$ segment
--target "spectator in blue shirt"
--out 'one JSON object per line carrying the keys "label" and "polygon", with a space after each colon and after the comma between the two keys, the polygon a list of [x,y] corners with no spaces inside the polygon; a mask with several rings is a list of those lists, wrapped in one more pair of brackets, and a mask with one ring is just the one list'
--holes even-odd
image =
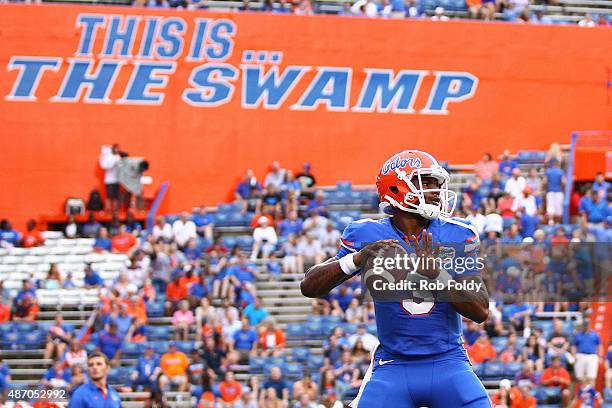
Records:
{"label": "spectator in blue shirt", "polygon": [[60,360],[56,360],[53,364],[52,367],[47,370],[42,379],[41,382],[45,387],[53,389],[58,388],[66,388],[70,385],[71,379],[71,372],[69,368],[64,368],[64,364]]}
{"label": "spectator in blue shirt", "polygon": [[21,237],[18,231],[12,228],[11,223],[6,219],[0,220],[0,246],[12,246],[16,245],[20,241]]}
{"label": "spectator in blue shirt", "polygon": [[198,277],[198,281],[193,283],[189,287],[189,295],[191,299],[191,303],[195,305],[200,303],[200,299],[208,295],[208,286],[204,275],[200,274]]}
{"label": "spectator in blue shirt", "polygon": [[279,236],[287,237],[290,234],[298,235],[302,232],[303,228],[303,220],[298,217],[297,211],[291,211],[285,219],[278,224],[278,230]]}
{"label": "spectator in blue shirt", "polygon": [[318,190],[315,195],[314,199],[309,201],[308,206],[308,214],[316,214],[324,216],[328,216],[327,204],[324,200],[324,193],[322,190]]}
{"label": "spectator in blue shirt", "polygon": [[85,269],[84,284],[85,288],[99,288],[104,286],[104,281],[98,273],[92,269],[91,264],[87,263]]}
{"label": "spectator in blue shirt", "polygon": [[585,320],[582,324],[581,330],[577,332],[574,338],[572,350],[575,355],[576,360],[574,368],[574,372],[576,377],[579,381],[588,383],[594,386],[597,375],[599,363],[599,349],[601,345],[601,340],[599,334],[594,330],[590,329],[589,321]]}
{"label": "spectator in blue shirt", "polygon": [[112,242],[108,235],[108,231],[105,227],[99,228],[98,234],[94,242],[94,249],[98,251],[103,251],[110,252],[112,249]]}
{"label": "spectator in blue shirt", "polygon": [[610,183],[605,180],[604,173],[602,172],[598,172],[596,176],[595,180],[592,186],[592,189],[597,192],[601,199],[605,200],[607,196],[610,185]]}
{"label": "spectator in blue shirt", "polygon": [[192,220],[196,226],[196,229],[199,236],[202,236],[212,243],[213,237],[214,219],[212,215],[208,214],[206,209],[204,206],[193,208]]}
{"label": "spectator in blue shirt", "polygon": [[7,364],[3,362],[1,355],[0,358],[0,404],[5,400],[11,380],[10,369]]}
{"label": "spectator in blue shirt", "polygon": [[233,341],[230,346],[239,353],[240,362],[244,363],[248,361],[249,356],[256,353],[258,338],[257,332],[250,327],[249,321],[246,317],[242,317],[241,320],[242,324],[242,328],[234,333],[233,337]]}
{"label": "spectator in blue shirt", "polygon": [[13,300],[13,307],[16,308],[26,296],[30,296],[34,298],[36,298],[36,291],[31,282],[32,281],[25,279],[27,280],[23,280],[22,285],[22,289],[18,291],[17,295],[15,297]]}
{"label": "spectator in blue shirt", "polygon": [[68,408],[121,408],[121,403],[120,396],[107,382],[107,378],[110,368],[110,363],[103,353],[95,352],[88,356],[87,365],[88,374],[90,381],[82,385],[75,390],[69,402]]}
{"label": "spectator in blue shirt", "polygon": [[127,334],[133,322],[133,318],[127,312],[127,306],[125,303],[121,303],[120,308],[119,314],[111,320],[116,324],[117,328],[117,334],[123,339]]}
{"label": "spectator in blue shirt", "polygon": [[119,361],[122,352],[123,338],[119,336],[117,324],[114,322],[110,322],[108,330],[103,331],[99,334],[97,346],[102,353],[107,356],[113,365],[116,365]]}
{"label": "spectator in blue shirt", "polygon": [[262,297],[256,297],[255,302],[247,306],[244,310],[244,314],[248,319],[251,326],[256,326],[263,321],[267,319],[269,314],[267,310],[263,305]]}
{"label": "spectator in blue shirt", "polygon": [[161,371],[159,357],[154,352],[152,346],[147,346],[143,355],[140,356],[133,372],[131,373],[130,378],[132,382],[132,387],[136,390],[143,390],[156,391],[157,378]]}
{"label": "spectator in blue shirt", "polygon": [[512,170],[518,167],[518,162],[510,157],[510,153],[509,150],[505,150],[500,161],[499,166],[499,173],[500,173],[508,177],[512,176]]}
{"label": "spectator in blue shirt", "polygon": [[546,212],[549,219],[556,222],[560,222],[563,214],[563,205],[564,195],[563,191],[566,180],[565,179],[565,172],[560,167],[558,160],[551,160],[552,167],[548,168],[545,173],[546,195]]}
{"label": "spectator in blue shirt", "polygon": [[586,218],[589,223],[594,224],[598,224],[603,222],[607,216],[608,208],[607,203],[599,197],[597,191],[590,189],[580,201],[579,209],[582,215]]}
{"label": "spectator in blue shirt", "polygon": [[249,169],[247,171],[245,179],[239,184],[236,190],[236,199],[240,201],[249,199],[251,195],[251,190],[255,188],[258,192],[262,190],[261,184],[257,180],[254,175],[253,170]]}
{"label": "spectator in blue shirt", "polygon": [[502,238],[501,242],[504,244],[518,244],[522,243],[523,238],[519,233],[519,228],[518,224],[514,223],[510,227],[507,231]]}
{"label": "spectator in blue shirt", "polygon": [[532,238],[540,223],[540,220],[538,216],[533,216],[526,214],[521,211],[517,215],[519,216],[520,226],[520,235],[524,238],[530,237]]}
{"label": "spectator in blue shirt", "polygon": [[88,221],[82,226],[82,236],[90,238],[96,237],[99,231],[102,226],[103,225],[96,221],[94,212],[90,212],[88,217]]}

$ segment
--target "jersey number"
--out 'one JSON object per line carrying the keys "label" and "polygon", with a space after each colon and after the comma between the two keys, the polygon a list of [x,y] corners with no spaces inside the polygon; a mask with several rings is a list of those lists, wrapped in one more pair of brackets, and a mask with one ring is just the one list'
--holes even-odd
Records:
{"label": "jersey number", "polygon": [[430,313],[433,308],[435,304],[435,299],[432,293],[428,291],[415,291],[412,298],[402,300],[402,307],[408,314],[413,315],[425,315]]}

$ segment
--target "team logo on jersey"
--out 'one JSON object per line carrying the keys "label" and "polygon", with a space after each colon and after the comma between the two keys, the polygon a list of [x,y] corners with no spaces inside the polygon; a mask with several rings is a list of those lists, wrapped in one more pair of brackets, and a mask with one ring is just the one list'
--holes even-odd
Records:
{"label": "team logo on jersey", "polygon": [[390,171],[394,171],[398,169],[404,168],[407,166],[414,168],[420,168],[422,164],[420,158],[414,158],[400,159],[398,156],[394,161],[385,163],[383,167],[382,174],[385,175],[389,173]]}
{"label": "team logo on jersey", "polygon": [[439,249],[438,257],[441,259],[450,259],[455,258],[456,254],[455,248],[451,247],[446,247],[440,246]]}

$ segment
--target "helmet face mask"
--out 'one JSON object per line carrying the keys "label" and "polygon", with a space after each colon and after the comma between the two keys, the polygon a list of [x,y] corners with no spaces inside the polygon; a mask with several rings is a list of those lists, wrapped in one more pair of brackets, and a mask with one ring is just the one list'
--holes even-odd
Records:
{"label": "helmet face mask", "polygon": [[[403,211],[415,213],[427,219],[435,219],[441,216],[450,217],[455,209],[457,193],[448,189],[448,185],[450,177],[447,171],[438,164],[433,157],[426,153],[418,151],[407,151],[396,155],[386,162],[378,177],[377,184],[381,208],[385,213],[390,213],[390,205]],[[389,170],[389,163],[399,163],[419,163],[414,167],[409,165]],[[435,179],[438,184],[433,188],[429,186],[433,184],[430,179]]]}

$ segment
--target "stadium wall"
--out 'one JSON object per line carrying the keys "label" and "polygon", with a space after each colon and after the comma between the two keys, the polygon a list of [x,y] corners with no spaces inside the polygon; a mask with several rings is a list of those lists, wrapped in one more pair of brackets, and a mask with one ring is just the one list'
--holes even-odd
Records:
{"label": "stadium wall", "polygon": [[518,25],[500,23],[416,21],[245,13],[223,13],[65,5],[1,5],[0,62],[1,190],[0,215],[11,217],[20,228],[27,217],[60,209],[66,196],[83,196],[101,183],[101,172],[96,165],[100,145],[117,142],[133,155],[148,157],[156,184],[170,180],[168,210],[177,211],[200,203],[213,204],[229,198],[233,188],[248,167],[262,177],[269,163],[277,159],[286,167],[296,169],[305,161],[310,162],[320,184],[345,179],[358,183],[372,183],[379,166],[391,154],[404,148],[421,148],[453,163],[476,162],[485,150],[497,154],[504,149],[546,149],[553,140],[568,143],[573,129],[612,129],[612,106],[606,102],[606,67],[611,64],[612,29]]}

